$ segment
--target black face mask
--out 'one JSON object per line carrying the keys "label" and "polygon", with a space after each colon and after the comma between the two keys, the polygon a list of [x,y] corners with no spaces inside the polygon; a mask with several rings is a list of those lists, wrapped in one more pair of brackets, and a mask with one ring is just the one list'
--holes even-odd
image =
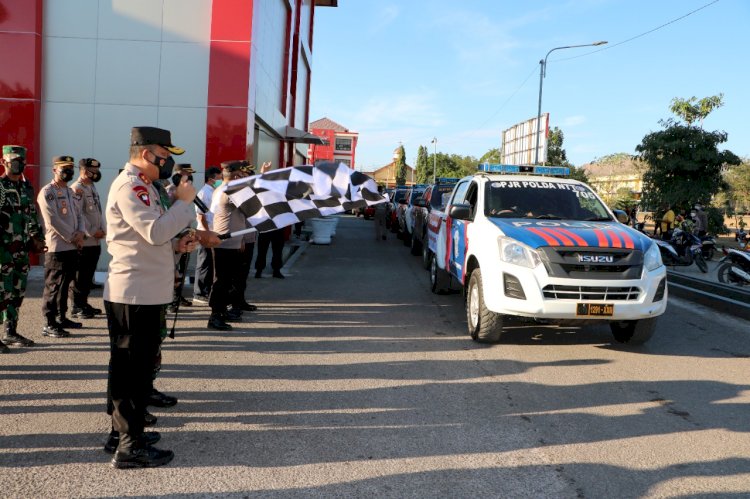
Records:
{"label": "black face mask", "polygon": [[[179,173],[172,176],[171,179],[172,184],[176,186],[180,184],[182,181],[183,176]],[[192,175],[188,175],[190,176],[187,176],[187,180],[192,183],[193,179]]]}
{"label": "black face mask", "polygon": [[167,158],[162,158],[154,154],[154,161],[148,161],[152,164],[158,167],[159,171],[159,179],[165,180],[170,178],[175,162],[171,156],[165,157]]}
{"label": "black face mask", "polygon": [[59,171],[59,176],[61,181],[68,182],[73,179],[74,175],[74,173],[73,169],[64,168]]}
{"label": "black face mask", "polygon": [[87,176],[92,182],[97,182],[101,180],[101,172],[98,170],[86,170]]}
{"label": "black face mask", "polygon": [[18,158],[10,160],[9,168],[9,172],[13,175],[19,175],[23,173],[26,162]]}

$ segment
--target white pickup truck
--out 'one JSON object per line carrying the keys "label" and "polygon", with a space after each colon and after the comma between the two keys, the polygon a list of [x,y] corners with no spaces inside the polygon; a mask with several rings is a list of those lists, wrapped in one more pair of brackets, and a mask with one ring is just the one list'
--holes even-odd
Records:
{"label": "white pickup truck", "polygon": [[465,296],[468,330],[474,341],[495,342],[501,337],[505,317],[514,316],[541,319],[548,323],[589,324],[598,321],[608,321],[616,342],[643,343],[653,335],[657,317],[665,312],[667,299],[666,271],[656,244],[645,235],[625,225],[617,217],[585,183],[556,176],[566,174],[567,168],[483,164],[478,173],[460,180],[451,194],[444,211],[432,210],[428,225],[428,244],[431,252],[430,277],[432,292],[439,293],[460,287]]}

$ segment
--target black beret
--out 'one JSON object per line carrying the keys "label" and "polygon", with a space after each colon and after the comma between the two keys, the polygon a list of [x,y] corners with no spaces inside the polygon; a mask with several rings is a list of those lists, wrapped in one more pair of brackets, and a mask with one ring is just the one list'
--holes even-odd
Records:
{"label": "black beret", "polygon": [[75,164],[73,156],[62,155],[60,156],[56,156],[52,158],[53,166],[56,167],[60,166],[71,165],[71,166]]}
{"label": "black beret", "polygon": [[79,160],[79,167],[83,168],[92,167],[100,167],[101,163],[97,160],[93,158],[83,158]]}
{"label": "black beret", "polygon": [[130,141],[131,146],[144,145],[158,145],[168,150],[173,154],[180,155],[184,153],[185,150],[172,144],[170,131],[154,127],[147,127],[132,127]]}

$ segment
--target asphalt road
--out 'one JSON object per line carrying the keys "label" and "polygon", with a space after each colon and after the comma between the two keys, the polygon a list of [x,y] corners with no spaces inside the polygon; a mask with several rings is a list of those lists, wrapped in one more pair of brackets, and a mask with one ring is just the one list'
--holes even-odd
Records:
{"label": "asphalt road", "polygon": [[247,296],[260,307],[232,332],[206,331],[207,307],[193,306],[180,319],[176,340],[167,340],[158,388],[181,399],[175,408],[152,411],[159,416],[160,446],[174,450],[177,456],[169,466],[144,470],[114,471],[101,447],[110,425],[103,408],[108,356],[104,318],[91,320],[70,339],[52,340],[41,338],[41,282],[33,281],[22,314],[21,332],[38,341],[38,346],[0,356],[0,481],[3,497],[461,497],[750,497],[750,323],[672,298],[655,337],[644,347],[614,345],[607,327],[563,328],[517,324],[493,347],[473,343],[466,334],[462,296],[430,294],[427,273],[399,240],[374,241],[372,222],[344,216],[331,246],[310,246],[293,255],[286,280],[250,278]]}

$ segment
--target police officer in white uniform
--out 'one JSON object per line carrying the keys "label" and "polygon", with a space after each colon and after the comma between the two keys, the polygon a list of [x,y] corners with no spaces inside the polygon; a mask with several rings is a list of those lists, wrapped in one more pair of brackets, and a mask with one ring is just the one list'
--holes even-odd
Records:
{"label": "police officer in white uniform", "polygon": [[73,295],[73,302],[72,313],[73,317],[88,319],[103,312],[99,309],[93,307],[88,303],[88,299],[97,265],[101,252],[101,240],[106,236],[106,226],[102,211],[101,201],[95,185],[101,179],[100,162],[93,158],[81,158],[79,162],[79,179],[71,186],[74,196],[74,204],[80,215],[83,223],[84,238],[79,261],[72,287]]}
{"label": "police officer in white uniform", "polygon": [[[116,468],[153,467],[168,463],[175,456],[171,451],[158,449],[152,446],[159,438],[157,431],[144,434],[144,415],[151,386],[153,363],[160,341],[160,315],[164,305],[172,301],[173,287],[174,251],[192,251],[198,242],[210,248],[220,242],[215,235],[207,234],[197,237],[195,232],[186,229],[194,216],[192,205],[196,190],[186,179],[175,189],[175,201],[169,209],[165,209],[152,183],[160,178],[169,178],[174,164],[171,154],[182,154],[185,150],[172,145],[170,131],[152,127],[135,127],[131,130],[130,159],[111,186],[106,208],[108,250],[112,256],[103,295],[109,330],[111,355],[108,385],[113,404],[112,426],[119,434],[119,443],[111,464]],[[182,232],[179,240],[172,241]]]}
{"label": "police officer in white uniform", "polygon": [[70,156],[55,156],[53,160],[54,180],[41,189],[37,201],[44,221],[46,246],[50,249],[45,256],[45,284],[42,310],[46,319],[42,334],[49,337],[60,338],[67,337],[71,334],[64,328],[81,328],[81,323],[72,321],[66,317],[69,287],[74,277],[78,265],[79,253],[84,241],[83,222],[79,212],[74,205],[74,194],[68,185],[74,175],[74,159]]}

